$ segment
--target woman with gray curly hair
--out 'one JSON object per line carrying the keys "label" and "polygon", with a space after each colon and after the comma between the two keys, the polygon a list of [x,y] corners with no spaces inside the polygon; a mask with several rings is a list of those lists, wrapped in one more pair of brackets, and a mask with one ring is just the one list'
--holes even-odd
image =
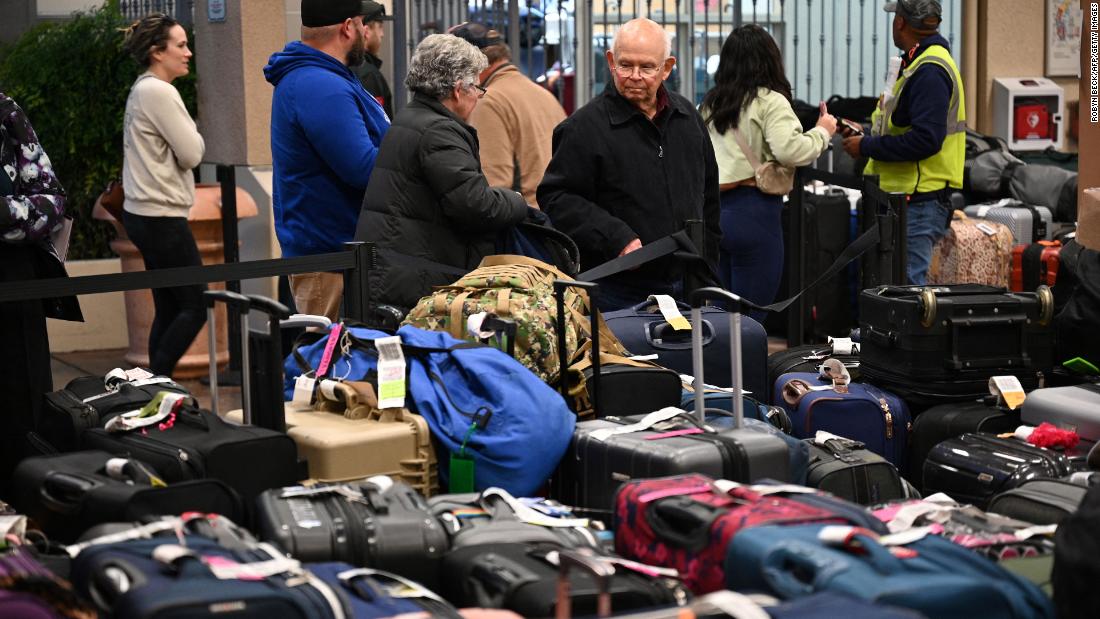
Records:
{"label": "woman with gray curly hair", "polygon": [[423,296],[431,293],[432,286],[448,284],[456,278],[453,273],[439,272],[408,261],[409,256],[466,271],[474,269],[484,256],[492,254],[497,233],[524,220],[529,210],[521,194],[508,189],[489,186],[481,170],[477,132],[466,122],[485,90],[478,85],[477,75],[486,68],[486,57],[470,43],[450,34],[428,35],[414,51],[405,84],[414,94],[413,100],[398,112],[383,142],[365,194],[355,239],[374,242],[379,251],[379,269],[370,273],[371,299],[406,312]]}

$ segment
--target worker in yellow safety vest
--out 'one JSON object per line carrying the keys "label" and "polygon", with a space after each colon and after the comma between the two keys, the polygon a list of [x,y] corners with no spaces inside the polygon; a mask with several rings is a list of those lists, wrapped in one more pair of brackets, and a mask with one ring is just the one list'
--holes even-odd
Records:
{"label": "worker in yellow safety vest", "polygon": [[933,245],[944,235],[951,218],[949,191],[962,188],[965,153],[965,104],[962,79],[950,52],[949,42],[937,32],[943,16],[939,0],[899,0],[885,3],[884,10],[895,13],[892,28],[894,44],[904,52],[899,59],[892,60],[886,88],[873,115],[871,135],[863,136],[848,130],[842,146],[850,156],[870,158],[864,174],[878,174],[884,191],[903,193],[908,197],[907,219],[908,283],[918,285],[926,283]]}

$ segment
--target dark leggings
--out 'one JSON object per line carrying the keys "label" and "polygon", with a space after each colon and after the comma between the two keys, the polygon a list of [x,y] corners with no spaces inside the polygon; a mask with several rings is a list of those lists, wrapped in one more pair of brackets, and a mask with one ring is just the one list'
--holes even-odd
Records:
{"label": "dark leggings", "polygon": [[[202,295],[206,286],[197,285],[152,289],[155,313],[149,337],[150,370],[155,374],[170,376],[176,365],[205,324],[206,316]],[[142,254],[147,270],[202,265],[197,246],[186,219],[179,217],[150,217],[124,212],[124,225],[130,239]]]}
{"label": "dark leggings", "polygon": [[[784,263],[784,247],[781,223],[782,197],[764,194],[754,187],[739,187],[721,193],[721,234],[719,274],[725,287],[736,294],[759,305],[767,305],[775,300]],[[763,321],[763,312],[747,312],[756,320]]]}

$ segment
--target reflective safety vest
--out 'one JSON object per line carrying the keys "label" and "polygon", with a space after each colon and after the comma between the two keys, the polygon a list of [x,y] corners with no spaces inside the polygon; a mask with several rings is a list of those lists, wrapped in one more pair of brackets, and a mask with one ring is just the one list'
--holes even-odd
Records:
{"label": "reflective safety vest", "polygon": [[[905,84],[914,73],[926,64],[935,64],[944,68],[952,80],[952,91],[946,120],[947,134],[939,152],[923,160],[914,162],[888,162],[871,159],[864,173],[880,175],[880,185],[884,191],[910,194],[936,191],[949,187],[962,189],[965,157],[965,103],[961,75],[948,50],[941,46],[932,46],[927,49],[908,67],[899,75],[893,90],[893,97],[883,105],[882,99],[872,117],[872,135],[900,136],[909,131],[911,127],[900,127],[893,124],[893,115]],[[918,92],[909,96],[919,96]]]}

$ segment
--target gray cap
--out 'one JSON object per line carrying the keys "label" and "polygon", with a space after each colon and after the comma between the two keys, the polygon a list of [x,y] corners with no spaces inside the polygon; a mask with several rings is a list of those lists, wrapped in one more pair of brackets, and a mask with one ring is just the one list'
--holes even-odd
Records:
{"label": "gray cap", "polygon": [[914,29],[936,29],[942,20],[942,8],[939,0],[896,0],[898,1],[886,2],[882,9],[887,12],[896,12],[904,18]]}

